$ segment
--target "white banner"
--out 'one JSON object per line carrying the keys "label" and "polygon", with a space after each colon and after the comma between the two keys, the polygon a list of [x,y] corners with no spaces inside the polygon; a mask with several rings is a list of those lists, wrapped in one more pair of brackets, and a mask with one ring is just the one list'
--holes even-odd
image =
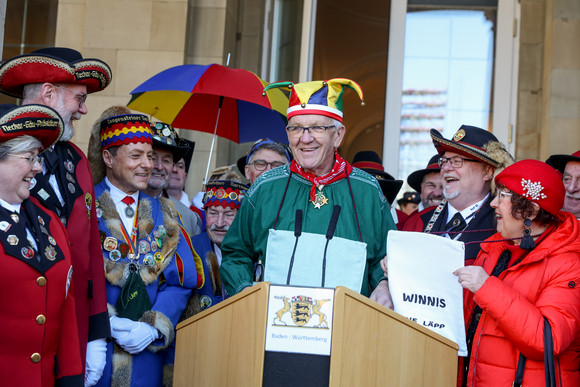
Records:
{"label": "white banner", "polygon": [[456,277],[452,273],[457,269],[464,266],[464,243],[431,234],[412,232],[389,231],[387,245],[389,287],[396,312],[429,329],[459,344],[459,356],[467,356],[466,338],[463,311],[463,291]]}

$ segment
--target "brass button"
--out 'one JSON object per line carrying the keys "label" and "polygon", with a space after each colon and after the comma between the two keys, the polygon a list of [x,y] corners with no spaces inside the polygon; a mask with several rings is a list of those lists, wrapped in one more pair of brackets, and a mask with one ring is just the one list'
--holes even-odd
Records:
{"label": "brass button", "polygon": [[479,321],[481,316],[481,313],[479,313],[475,315],[476,322],[477,321]]}
{"label": "brass button", "polygon": [[40,325],[44,324],[46,322],[46,318],[45,316],[41,314],[42,315],[38,315],[36,319],[36,322]]}
{"label": "brass button", "polygon": [[39,353],[35,353],[31,355],[31,361],[34,363],[38,363],[41,359],[41,355]]}
{"label": "brass button", "polygon": [[39,286],[42,287],[46,285],[46,278],[43,276],[39,276],[41,277],[38,277],[36,281]]}

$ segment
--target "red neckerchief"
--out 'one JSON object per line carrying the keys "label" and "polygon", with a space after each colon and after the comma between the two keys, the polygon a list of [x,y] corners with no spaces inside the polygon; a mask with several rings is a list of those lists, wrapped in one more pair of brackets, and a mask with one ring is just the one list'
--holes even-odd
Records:
{"label": "red neckerchief", "polygon": [[312,186],[310,192],[310,200],[314,202],[316,189],[320,185],[326,185],[347,177],[352,172],[352,166],[346,161],[335,151],[335,161],[331,170],[329,173],[323,176],[316,176],[307,172],[297,163],[295,159],[291,162],[290,168],[291,172],[297,173],[312,183]]}

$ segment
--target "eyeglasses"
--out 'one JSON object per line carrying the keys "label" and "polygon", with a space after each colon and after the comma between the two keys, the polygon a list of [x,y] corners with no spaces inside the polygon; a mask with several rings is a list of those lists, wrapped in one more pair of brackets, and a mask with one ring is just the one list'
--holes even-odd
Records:
{"label": "eyeglasses", "polygon": [[7,156],[10,156],[19,158],[24,159],[28,161],[31,167],[33,167],[37,162],[41,167],[43,166],[44,158],[40,156],[36,155],[27,156],[15,154],[10,154]]}
{"label": "eyeglasses", "polygon": [[79,110],[84,105],[88,96],[87,94],[83,93],[78,93],[75,91],[65,87],[61,85],[55,84],[54,86],[65,90],[75,94],[75,98],[76,98],[78,102]]}
{"label": "eyeglasses", "polygon": [[326,132],[328,129],[337,127],[334,125],[330,125],[328,126],[312,126],[308,127],[296,126],[287,126],[286,129],[290,134],[290,135],[295,137],[302,136],[305,131],[308,131],[310,135],[314,137],[319,136]]}
{"label": "eyeglasses", "polygon": [[465,161],[474,162],[481,162],[478,160],[470,159],[457,156],[455,156],[450,158],[442,157],[440,158],[438,163],[441,168],[443,168],[447,162],[451,162],[450,163],[453,168],[460,168],[463,166],[463,162]]}
{"label": "eyeglasses", "polygon": [[496,199],[497,197],[500,202],[504,197],[509,197],[513,196],[513,193],[505,191],[498,189],[496,193]]}
{"label": "eyeglasses", "polygon": [[249,164],[253,165],[256,170],[260,171],[264,171],[267,167],[269,165],[272,169],[286,164],[280,161],[268,162],[264,160],[254,160],[254,161]]}

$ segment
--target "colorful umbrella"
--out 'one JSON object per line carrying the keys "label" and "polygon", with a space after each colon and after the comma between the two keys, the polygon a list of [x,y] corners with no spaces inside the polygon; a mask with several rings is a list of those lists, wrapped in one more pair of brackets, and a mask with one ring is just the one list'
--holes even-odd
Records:
{"label": "colorful umbrella", "polygon": [[288,105],[288,98],[277,88],[263,94],[264,87],[269,84],[250,71],[230,68],[216,64],[209,65],[182,65],[165,70],[146,81],[131,92],[132,97],[127,107],[151,115],[177,128],[188,129],[215,134],[238,143],[252,141],[266,137],[283,142],[287,142],[284,128],[286,124],[285,116]]}
{"label": "colorful umbrella", "polygon": [[263,93],[264,88],[269,84],[253,73],[242,69],[235,69],[215,64],[209,65],[182,65],[167,69],[147,80],[131,92],[132,97],[127,107],[150,115],[177,128],[194,130],[214,134],[211,145],[204,183],[206,182],[216,135],[238,143],[252,141],[266,137],[283,142],[287,142],[284,128],[286,124],[285,112],[288,106],[288,98],[278,89],[273,89]]}

